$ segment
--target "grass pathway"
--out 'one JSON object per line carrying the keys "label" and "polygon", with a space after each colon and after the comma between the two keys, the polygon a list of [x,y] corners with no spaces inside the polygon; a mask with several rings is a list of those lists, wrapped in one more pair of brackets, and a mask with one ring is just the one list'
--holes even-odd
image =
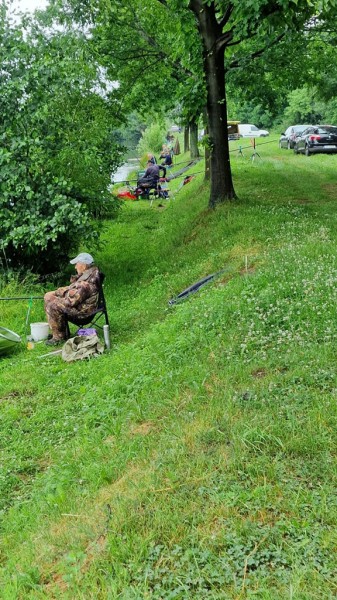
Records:
{"label": "grass pathway", "polygon": [[[200,188],[200,177],[189,184],[165,209],[150,209],[146,203],[129,203],[116,223],[108,223],[99,263],[107,278],[106,291],[114,341],[113,351],[90,363],[66,365],[57,359],[39,362],[40,347],[31,355],[25,351],[1,361],[0,382],[2,542],[0,558],[0,594],[6,600],[51,598],[101,599],[238,598],[285,599],[334,598],[337,587],[336,555],[336,466],[337,390],[335,370],[336,354],[336,238],[335,175],[336,157],[299,157],[266,144],[260,163],[233,158],[233,175],[240,201],[212,212],[207,211],[207,189]],[[169,310],[167,300],[203,276],[229,265],[233,270],[186,303]],[[20,324],[21,315],[6,308],[2,316],[5,325]]]}

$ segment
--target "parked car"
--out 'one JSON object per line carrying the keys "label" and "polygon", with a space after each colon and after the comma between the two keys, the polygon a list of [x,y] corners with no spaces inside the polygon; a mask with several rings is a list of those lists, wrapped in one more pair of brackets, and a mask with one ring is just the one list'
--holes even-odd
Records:
{"label": "parked car", "polygon": [[239,127],[239,131],[240,137],[245,137],[249,138],[258,137],[265,137],[269,136],[269,132],[265,130],[261,130],[256,127],[255,125],[249,124],[240,124]]}
{"label": "parked car", "polygon": [[289,127],[288,127],[284,134],[282,132],[279,142],[279,149],[285,148],[290,149],[294,148],[295,141],[296,137],[312,125],[294,125]]}
{"label": "parked car", "polygon": [[303,152],[307,157],[314,153],[337,153],[337,127],[328,125],[318,125],[314,126],[310,126],[295,139],[294,152],[296,154]]}
{"label": "parked car", "polygon": [[[237,140],[241,137],[239,133],[239,125],[240,121],[227,121],[228,136],[228,140],[230,141]],[[205,130],[203,129],[199,132],[198,139],[200,141],[201,141],[205,134]]]}
{"label": "parked car", "polygon": [[228,136],[228,140],[230,141],[234,141],[240,139],[240,134],[239,129],[240,121],[227,121]]}

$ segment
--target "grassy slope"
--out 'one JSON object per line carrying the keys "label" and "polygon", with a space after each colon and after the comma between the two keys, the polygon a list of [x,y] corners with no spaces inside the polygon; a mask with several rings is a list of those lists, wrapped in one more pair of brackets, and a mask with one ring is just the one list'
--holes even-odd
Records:
{"label": "grassy slope", "polygon": [[[76,598],[80,599],[207,598],[240,599],[333,598],[337,587],[336,554],[336,446],[337,412],[335,367],[336,343],[336,195],[335,172],[337,156],[297,157],[270,144],[262,148],[263,163],[233,158],[234,183],[240,200],[213,213],[207,212],[207,189],[200,188],[200,175],[163,209],[151,209],[144,203],[129,203],[117,223],[109,224],[99,264],[107,276],[106,286],[114,345],[112,352],[88,363],[65,365],[59,358],[38,361],[42,347],[1,360],[1,499],[3,512],[0,584],[3,599]],[[227,275],[183,305],[168,310],[167,300],[198,279],[225,266],[234,267]],[[13,308],[3,309],[2,324],[18,326],[26,308],[21,307],[13,318]],[[40,319],[41,309],[36,302],[34,315]],[[244,269],[244,255],[248,255],[248,274]]]}

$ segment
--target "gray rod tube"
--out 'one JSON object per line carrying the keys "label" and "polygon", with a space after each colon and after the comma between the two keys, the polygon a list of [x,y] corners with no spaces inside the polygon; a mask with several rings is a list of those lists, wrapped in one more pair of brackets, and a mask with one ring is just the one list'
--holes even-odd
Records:
{"label": "gray rod tube", "polygon": [[107,350],[110,350],[111,348],[110,330],[109,325],[108,326],[107,324],[103,326],[103,330],[104,340]]}

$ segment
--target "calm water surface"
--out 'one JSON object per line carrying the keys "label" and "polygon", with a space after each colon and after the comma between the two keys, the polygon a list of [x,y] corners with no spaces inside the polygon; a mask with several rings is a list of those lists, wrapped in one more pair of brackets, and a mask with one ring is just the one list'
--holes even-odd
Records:
{"label": "calm water surface", "polygon": [[127,179],[129,175],[130,171],[138,170],[142,169],[139,162],[135,160],[126,162],[120,167],[117,170],[112,176],[112,182],[121,182]]}

